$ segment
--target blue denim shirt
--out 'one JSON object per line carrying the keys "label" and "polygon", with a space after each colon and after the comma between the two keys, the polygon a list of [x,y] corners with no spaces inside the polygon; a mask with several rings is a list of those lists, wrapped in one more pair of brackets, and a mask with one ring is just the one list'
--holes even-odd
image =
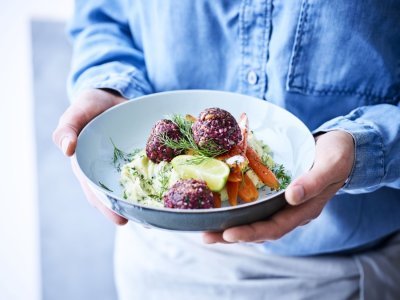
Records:
{"label": "blue denim shirt", "polygon": [[334,1],[312,0],[234,0],[228,1],[194,0],[83,0],[76,2],[76,14],[70,25],[70,31],[74,44],[74,55],[70,85],[71,94],[85,88],[111,88],[128,98],[156,92],[179,89],[219,89],[248,94],[282,106],[296,115],[313,131],[344,130],[352,134],[355,140],[356,157],[352,173],[346,185],[327,205],[319,217],[307,225],[296,229],[279,240],[264,244],[268,251],[288,255],[308,255],[343,251],[368,245],[400,229],[400,15],[400,2],[395,0],[340,0]]}

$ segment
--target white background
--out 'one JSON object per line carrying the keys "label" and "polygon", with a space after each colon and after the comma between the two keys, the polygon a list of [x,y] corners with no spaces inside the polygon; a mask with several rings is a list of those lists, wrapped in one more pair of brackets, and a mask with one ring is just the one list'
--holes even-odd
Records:
{"label": "white background", "polygon": [[41,289],[39,251],[37,193],[36,187],[37,179],[35,160],[32,83],[30,21],[34,19],[46,19],[65,20],[71,15],[73,7],[73,0],[17,0],[9,1],[1,0],[0,5],[0,135],[0,189],[1,193],[0,202],[0,298],[10,300],[18,299],[41,300]]}

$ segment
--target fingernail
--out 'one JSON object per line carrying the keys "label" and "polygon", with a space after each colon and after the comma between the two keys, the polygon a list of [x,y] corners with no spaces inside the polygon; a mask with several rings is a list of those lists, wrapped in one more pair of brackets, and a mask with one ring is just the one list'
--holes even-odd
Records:
{"label": "fingernail", "polygon": [[217,242],[207,236],[204,236],[203,234],[203,238],[202,238],[204,243],[207,244],[214,244]]}
{"label": "fingernail", "polygon": [[302,185],[295,185],[292,189],[293,199],[295,203],[301,203],[303,202],[304,194],[304,189]]}
{"label": "fingernail", "polygon": [[225,241],[231,243],[236,243],[241,242],[236,238],[237,237],[229,233],[226,233],[224,232],[223,236],[222,236]]}
{"label": "fingernail", "polygon": [[203,239],[203,241],[204,243],[209,245],[218,243],[216,241],[208,240]]}
{"label": "fingernail", "polygon": [[69,147],[71,143],[71,139],[67,136],[65,138],[64,136],[61,142],[61,147],[62,151],[66,156],[67,154],[67,152]]}

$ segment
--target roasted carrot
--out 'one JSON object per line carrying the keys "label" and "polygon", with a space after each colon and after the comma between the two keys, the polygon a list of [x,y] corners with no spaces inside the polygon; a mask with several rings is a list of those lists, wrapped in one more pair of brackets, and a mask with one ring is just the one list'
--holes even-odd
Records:
{"label": "roasted carrot", "polygon": [[197,118],[192,115],[188,114],[186,114],[185,117],[186,120],[194,123],[195,122],[197,121]]}
{"label": "roasted carrot", "polygon": [[276,177],[274,173],[265,165],[262,162],[260,158],[256,152],[250,147],[248,147],[246,153],[246,155],[248,159],[250,168],[255,172],[262,182],[272,189],[277,190],[279,189],[279,182]]}
{"label": "roasted carrot", "polygon": [[244,174],[243,180],[240,185],[239,187],[238,194],[241,199],[246,202],[250,202],[255,200],[259,197],[258,191],[256,187],[247,174]]}
{"label": "roasted carrot", "polygon": [[220,208],[221,206],[221,197],[220,193],[216,192],[213,192],[213,207],[216,208]]}
{"label": "roasted carrot", "polygon": [[227,187],[228,199],[231,206],[235,206],[237,205],[238,189],[239,191],[240,182],[229,182],[228,180],[226,187]]}
{"label": "roasted carrot", "polygon": [[231,182],[241,182],[243,178],[243,175],[241,169],[239,165],[234,165],[236,166],[231,167],[229,176],[228,177],[228,181]]}
{"label": "roasted carrot", "polygon": [[196,155],[196,153],[194,149],[189,149],[185,151],[185,154],[188,155]]}

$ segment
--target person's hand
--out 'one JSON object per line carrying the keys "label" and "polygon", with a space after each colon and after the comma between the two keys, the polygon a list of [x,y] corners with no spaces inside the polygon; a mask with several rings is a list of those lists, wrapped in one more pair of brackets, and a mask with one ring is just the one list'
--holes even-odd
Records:
{"label": "person's hand", "polygon": [[[59,123],[53,134],[53,141],[62,151],[67,156],[71,156],[74,154],[77,142],[77,138],[79,133],[88,122],[101,113],[111,107],[127,100],[113,92],[99,89],[91,89],[83,91],[79,94],[71,105],[60,118]],[[83,175],[77,166],[72,161],[72,167],[75,174],[78,179],[85,194],[89,202],[101,211],[105,216],[118,225],[122,225],[128,222],[126,219],[114,213],[104,205],[102,203],[91,190]]]}
{"label": "person's hand", "polygon": [[342,131],[331,131],[321,135],[316,138],[316,155],[312,169],[302,176],[294,180],[288,187],[285,193],[285,197],[289,205],[277,213],[267,220],[241,226],[230,228],[220,233],[208,232],[203,234],[203,239],[205,243],[224,243],[247,242],[261,242],[269,240],[275,240],[280,238],[297,227],[305,224],[318,217],[326,204],[344,184],[351,172],[354,160],[354,142],[351,135]]}

